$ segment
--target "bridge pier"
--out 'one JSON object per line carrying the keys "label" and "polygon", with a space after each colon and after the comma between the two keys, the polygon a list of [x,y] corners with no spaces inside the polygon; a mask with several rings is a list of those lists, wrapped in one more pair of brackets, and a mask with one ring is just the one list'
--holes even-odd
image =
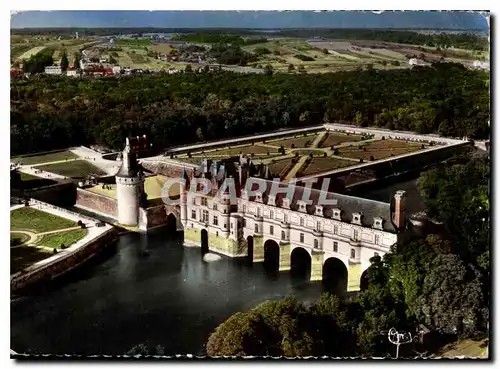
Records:
{"label": "bridge pier", "polygon": [[290,251],[291,247],[290,243],[286,242],[287,243],[281,243],[280,246],[280,254],[279,271],[289,271],[291,268],[291,255]]}
{"label": "bridge pier", "polygon": [[313,250],[311,254],[311,274],[310,281],[318,281],[322,280],[323,276],[323,268],[324,252],[322,251]]}

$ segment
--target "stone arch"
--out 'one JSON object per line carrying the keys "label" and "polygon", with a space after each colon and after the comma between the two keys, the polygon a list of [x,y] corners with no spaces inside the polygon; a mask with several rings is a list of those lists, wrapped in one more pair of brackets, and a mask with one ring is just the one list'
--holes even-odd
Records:
{"label": "stone arch", "polygon": [[169,213],[167,216],[167,221],[166,225],[167,229],[170,233],[175,233],[177,230],[177,225],[178,219],[174,213]]}
{"label": "stone arch", "polygon": [[348,270],[343,261],[335,257],[330,257],[325,260],[323,266],[323,270],[322,277],[324,286],[329,290],[333,292],[344,292],[347,290],[348,274]]}
{"label": "stone arch", "polygon": [[267,271],[275,273],[279,272],[280,253],[280,249],[279,245],[276,241],[272,239],[267,239],[264,244],[264,266]]}
{"label": "stone arch", "polygon": [[369,285],[369,281],[368,270],[367,268],[362,274],[360,280],[360,290],[362,291],[367,289]]}
{"label": "stone arch", "polygon": [[312,259],[309,251],[304,248],[300,247],[295,247],[292,251],[290,257],[290,266],[291,276],[295,277],[309,281],[311,276],[311,271]]}
{"label": "stone arch", "polygon": [[208,236],[208,232],[206,229],[202,229],[201,232],[201,248],[202,254],[205,254],[209,252]]}
{"label": "stone arch", "polygon": [[254,248],[254,240],[253,236],[248,236],[247,239],[247,250],[248,260],[251,262],[253,262]]}

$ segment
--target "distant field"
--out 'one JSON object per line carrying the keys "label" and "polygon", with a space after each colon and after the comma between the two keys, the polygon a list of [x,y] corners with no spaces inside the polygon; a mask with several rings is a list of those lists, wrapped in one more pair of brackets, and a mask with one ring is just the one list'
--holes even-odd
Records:
{"label": "distant field", "polygon": [[152,41],[149,39],[115,39],[115,44],[119,46],[148,46],[152,45]]}
{"label": "distant field", "polygon": [[63,150],[59,151],[56,151],[26,155],[18,156],[11,157],[11,161],[18,163],[22,163],[22,165],[31,165],[47,163],[57,161],[71,159],[76,159],[79,157],[68,150]]}
{"label": "distant field", "polygon": [[89,175],[94,175],[101,176],[107,173],[94,165],[85,160],[75,160],[77,161],[63,162],[54,164],[50,164],[38,166],[37,165],[37,169],[50,172],[64,176],[73,178],[77,179],[84,178]]}
{"label": "distant field", "polygon": [[40,52],[46,48],[46,46],[37,46],[32,48],[20,55],[17,59],[20,60],[26,60],[33,56],[38,54]]}

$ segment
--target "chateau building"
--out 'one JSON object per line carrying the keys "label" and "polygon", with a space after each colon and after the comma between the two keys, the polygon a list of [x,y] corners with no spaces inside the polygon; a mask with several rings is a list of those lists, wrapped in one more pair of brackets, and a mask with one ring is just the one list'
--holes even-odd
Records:
{"label": "chateau building", "polygon": [[[236,204],[230,203],[225,193],[213,194],[218,188],[216,180],[211,180],[214,188],[211,194],[203,195],[193,191],[185,191],[181,193],[181,217],[184,233],[184,241],[186,245],[198,246],[231,257],[249,257],[254,262],[263,262],[267,259],[275,259],[279,271],[289,271],[294,257],[310,258],[310,277],[312,281],[321,280],[325,275],[325,266],[332,264],[343,277],[347,291],[359,290],[363,273],[370,265],[370,258],[377,255],[382,257],[398,241],[398,235],[406,228],[405,191],[397,191],[392,204],[297,186],[279,185],[279,192],[271,191],[275,182],[259,178],[250,177],[245,182],[248,186],[242,186]],[[331,205],[327,205],[319,199],[326,199]],[[266,188],[260,193],[258,188]]]}

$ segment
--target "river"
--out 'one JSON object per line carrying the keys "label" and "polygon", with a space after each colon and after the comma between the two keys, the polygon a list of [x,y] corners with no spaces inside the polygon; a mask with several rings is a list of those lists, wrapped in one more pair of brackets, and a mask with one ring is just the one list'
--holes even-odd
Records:
{"label": "river", "polygon": [[[204,345],[210,333],[222,322],[235,312],[247,310],[268,299],[278,299],[295,294],[303,303],[317,300],[325,287],[320,283],[311,283],[306,279],[286,273],[275,275],[267,273],[262,264],[250,264],[245,260],[224,258],[211,262],[203,262],[200,249],[183,247],[180,239],[164,230],[156,230],[147,235],[129,234],[121,236],[116,245],[110,252],[58,281],[29,295],[14,299],[11,303],[11,349],[19,353],[92,354],[122,355],[137,344],[146,344],[151,347],[158,345],[164,346],[165,354],[202,354]],[[387,201],[397,189],[404,189],[413,194],[416,181],[413,180],[365,193],[365,197]],[[410,205],[413,211],[417,210],[417,205]],[[408,201],[412,204],[420,202]]]}

